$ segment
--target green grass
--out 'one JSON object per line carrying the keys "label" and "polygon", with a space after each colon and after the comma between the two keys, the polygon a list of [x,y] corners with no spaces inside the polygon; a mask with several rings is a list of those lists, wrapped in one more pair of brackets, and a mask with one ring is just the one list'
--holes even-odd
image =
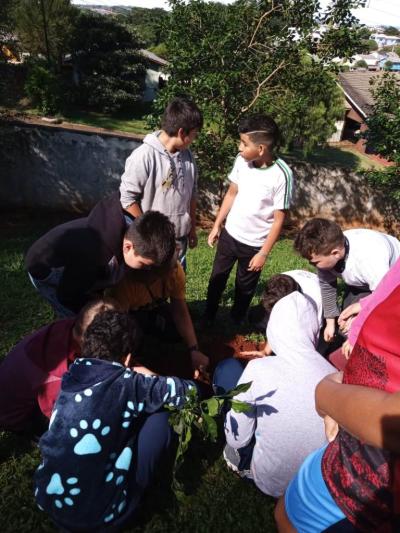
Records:
{"label": "green grass", "polygon": [[135,112],[129,113],[121,113],[113,115],[109,115],[104,113],[79,110],[65,112],[61,117],[64,120],[68,122],[93,126],[100,128],[125,132],[130,133],[145,134],[150,132],[142,113]]}
{"label": "green grass", "polygon": [[[126,530],[135,533],[163,533],[171,531],[183,533],[245,533],[249,531],[267,533],[275,531],[273,516],[274,499],[265,496],[253,486],[237,477],[227,469],[221,457],[223,443],[221,438],[214,446],[194,441],[182,477],[188,493],[180,502],[174,498],[165,480],[160,480],[144,504],[138,526]],[[49,228],[66,219],[60,216],[47,217],[39,213],[5,215],[0,218],[0,285],[1,289],[0,310],[2,333],[0,337],[0,359],[24,335],[51,321],[53,316],[50,308],[36,295],[27,278],[23,263],[23,254],[34,240]],[[56,531],[46,516],[36,508],[33,496],[32,481],[33,473],[40,460],[38,450],[27,441],[10,433],[0,431],[0,529],[1,533],[50,532]],[[206,233],[200,235],[200,245],[188,255],[187,299],[197,326],[203,309],[208,280],[215,251],[206,245]],[[304,261],[293,254],[291,239],[282,239],[275,247],[262,275],[262,281],[274,273],[307,266]],[[226,324],[226,317],[233,294],[233,281],[232,276],[222,302],[222,309],[217,322],[217,333],[223,335],[232,331]],[[200,344],[207,334],[198,330]]]}
{"label": "green grass", "polygon": [[356,171],[359,170],[367,170],[377,168],[385,168],[382,164],[374,160],[366,155],[359,152],[351,146],[346,145],[337,147],[329,146],[317,148],[313,149],[312,153],[306,156],[304,156],[300,150],[295,150],[288,153],[289,157],[292,157],[297,160],[302,160],[322,166],[335,166],[345,168]]}

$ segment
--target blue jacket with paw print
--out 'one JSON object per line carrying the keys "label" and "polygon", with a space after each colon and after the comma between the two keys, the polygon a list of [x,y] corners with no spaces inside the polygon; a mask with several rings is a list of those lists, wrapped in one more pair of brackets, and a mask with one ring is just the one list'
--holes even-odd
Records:
{"label": "blue jacket with paw print", "polygon": [[95,359],[77,359],[63,378],[61,392],[53,410],[48,431],[42,437],[39,444],[43,461],[35,473],[35,495],[38,507],[47,512],[57,525],[70,531],[98,531],[116,529],[132,516],[139,502],[142,490],[138,487],[133,474],[138,428],[143,417],[159,410],[166,404],[178,406],[184,402],[187,391],[195,386],[194,382],[171,377],[146,376],[126,368],[118,363]]}

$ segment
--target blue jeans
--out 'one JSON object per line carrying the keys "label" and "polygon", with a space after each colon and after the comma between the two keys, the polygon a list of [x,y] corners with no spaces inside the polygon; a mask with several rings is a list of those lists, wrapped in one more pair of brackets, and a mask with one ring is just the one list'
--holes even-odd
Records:
{"label": "blue jeans", "polygon": [[41,280],[35,278],[28,272],[29,279],[34,287],[38,292],[51,306],[54,310],[58,318],[66,318],[73,317],[77,314],[59,302],[57,295],[57,290],[64,270],[63,266],[59,268],[53,268],[48,276]]}

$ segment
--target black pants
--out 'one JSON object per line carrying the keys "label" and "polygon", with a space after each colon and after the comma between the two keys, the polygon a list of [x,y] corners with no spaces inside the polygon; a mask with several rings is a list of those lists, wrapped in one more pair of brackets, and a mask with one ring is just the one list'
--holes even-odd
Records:
{"label": "black pants", "polygon": [[241,243],[230,236],[227,231],[223,229],[219,238],[218,244],[207,292],[206,316],[211,319],[215,317],[222,294],[224,290],[231,271],[236,261],[238,262],[235,283],[234,303],[231,312],[232,318],[236,321],[241,321],[245,316],[256,289],[261,272],[248,271],[249,263],[251,259],[260,249],[259,247],[254,247]]}

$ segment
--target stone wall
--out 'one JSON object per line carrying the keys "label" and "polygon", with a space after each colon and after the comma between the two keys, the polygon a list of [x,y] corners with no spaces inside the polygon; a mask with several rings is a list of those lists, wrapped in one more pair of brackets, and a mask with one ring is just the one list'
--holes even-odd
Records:
{"label": "stone wall", "polygon": [[[0,208],[37,208],[81,212],[87,211],[100,199],[118,188],[125,161],[131,151],[140,145],[142,139],[137,136],[107,134],[102,132],[77,131],[54,127],[42,127],[17,123],[3,122],[0,126]],[[374,227],[400,235],[400,217],[399,206],[371,190],[361,175],[342,168],[323,167],[303,162],[288,161],[296,176],[295,199],[291,219],[296,225],[315,215],[333,218],[346,227],[355,226]],[[199,202],[202,219],[212,220],[218,207],[223,189],[219,184],[207,184],[200,180]]]}

